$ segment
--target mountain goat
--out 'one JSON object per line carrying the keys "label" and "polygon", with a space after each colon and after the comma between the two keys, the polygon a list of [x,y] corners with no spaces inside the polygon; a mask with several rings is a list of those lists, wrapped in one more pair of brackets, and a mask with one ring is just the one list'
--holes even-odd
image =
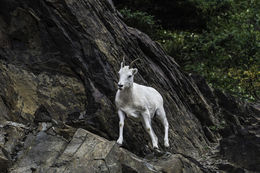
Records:
{"label": "mountain goat", "polygon": [[156,115],[162,123],[164,127],[165,132],[164,141],[164,146],[169,148],[168,133],[168,123],[164,109],[163,104],[163,99],[159,92],[153,88],[141,85],[134,83],[134,76],[139,70],[135,68],[131,68],[132,62],[129,66],[125,66],[124,59],[121,63],[121,67],[119,71],[119,75],[118,90],[116,94],[115,101],[118,111],[118,115],[120,120],[119,123],[119,137],[117,141],[118,144],[122,144],[123,140],[123,131],[125,116],[137,118],[141,118],[144,126],[152,141],[153,148],[158,148],[158,139],[153,130],[151,124],[152,118]]}

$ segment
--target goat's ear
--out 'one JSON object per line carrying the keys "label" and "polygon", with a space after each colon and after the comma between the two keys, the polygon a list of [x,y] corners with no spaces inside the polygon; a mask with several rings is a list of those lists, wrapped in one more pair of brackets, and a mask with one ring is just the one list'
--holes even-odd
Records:
{"label": "goat's ear", "polygon": [[137,68],[133,68],[132,73],[134,76],[138,71],[138,69]]}
{"label": "goat's ear", "polygon": [[121,68],[120,66],[121,70],[124,66],[124,62],[121,62]]}

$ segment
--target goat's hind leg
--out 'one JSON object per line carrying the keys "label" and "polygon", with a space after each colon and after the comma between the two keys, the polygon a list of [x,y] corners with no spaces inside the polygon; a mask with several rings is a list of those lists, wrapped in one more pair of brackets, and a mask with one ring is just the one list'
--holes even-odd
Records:
{"label": "goat's hind leg", "polygon": [[159,107],[156,111],[156,114],[158,118],[162,123],[164,127],[165,132],[164,141],[164,145],[165,147],[169,147],[168,131],[169,127],[168,121],[166,115],[165,111],[163,107],[160,108]]}
{"label": "goat's hind leg", "polygon": [[148,110],[146,110],[146,111],[142,113],[144,127],[149,135],[150,135],[152,141],[153,147],[154,148],[158,148],[158,139],[153,130],[151,124],[151,118]]}

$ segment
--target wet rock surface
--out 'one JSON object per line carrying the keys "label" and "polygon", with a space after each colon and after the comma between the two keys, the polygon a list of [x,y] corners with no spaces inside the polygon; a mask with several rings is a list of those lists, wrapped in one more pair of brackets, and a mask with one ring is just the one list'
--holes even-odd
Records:
{"label": "wet rock surface", "polygon": [[[212,88],[207,85],[204,79],[196,75],[183,73],[173,58],[168,56],[157,43],[152,41],[147,35],[133,28],[126,26],[111,1],[103,0],[1,0],[0,5],[0,157],[0,172],[85,172],[86,169],[98,172],[136,172],[140,171],[161,172],[259,172],[259,118],[260,112],[259,105],[244,102]],[[128,63],[137,58],[141,59],[134,65],[140,70],[134,81],[138,83],[155,87],[163,96],[167,117],[170,125],[169,136],[171,148],[163,148],[163,128],[159,121],[153,121],[153,128],[159,139],[160,155],[152,150],[149,136],[145,132],[140,122],[127,119],[124,130],[124,142],[122,148],[118,147],[114,142],[118,136],[118,119],[114,103],[114,98],[116,91],[117,74],[123,55]]]}

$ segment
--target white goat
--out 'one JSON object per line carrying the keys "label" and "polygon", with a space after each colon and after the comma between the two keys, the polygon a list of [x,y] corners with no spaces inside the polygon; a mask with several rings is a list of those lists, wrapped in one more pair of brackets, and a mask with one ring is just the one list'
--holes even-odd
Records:
{"label": "white goat", "polygon": [[156,113],[156,115],[164,126],[165,134],[164,139],[164,143],[165,147],[169,147],[168,134],[168,123],[164,109],[163,104],[163,99],[159,92],[154,89],[154,88],[141,85],[133,82],[134,76],[139,70],[135,68],[131,68],[131,62],[130,66],[125,66],[123,61],[119,72],[118,90],[116,94],[115,101],[118,111],[119,119],[120,119],[119,126],[119,137],[117,141],[118,144],[122,144],[123,140],[123,129],[125,116],[137,118],[141,118],[145,129],[150,136],[153,144],[153,148],[158,148],[158,139],[153,130],[151,124],[152,119]]}

